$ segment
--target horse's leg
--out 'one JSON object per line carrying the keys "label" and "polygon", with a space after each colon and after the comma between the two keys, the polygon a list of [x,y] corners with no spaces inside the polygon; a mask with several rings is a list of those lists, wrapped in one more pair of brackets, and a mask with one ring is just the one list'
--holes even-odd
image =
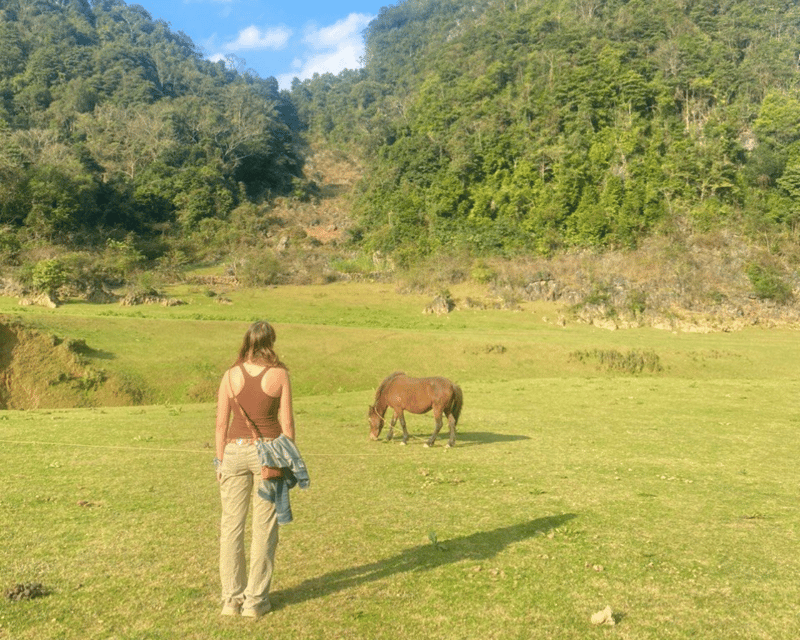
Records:
{"label": "horse's leg", "polygon": [[396,411],[394,413],[391,421],[389,430],[387,434],[387,441],[388,441],[392,440],[393,436],[393,431],[398,418],[398,415]]}
{"label": "horse's leg", "polygon": [[449,440],[448,447],[452,448],[455,444],[456,430],[456,422],[455,418],[452,413],[448,415],[448,423],[450,432],[450,436]]}
{"label": "horse's leg", "polygon": [[407,429],[403,411],[401,408],[399,416],[400,422],[402,428],[403,434],[402,444],[406,446],[409,436]]}
{"label": "horse's leg", "polygon": [[434,410],[435,428],[433,433],[426,444],[427,447],[432,447],[442,427],[443,422],[442,417],[442,412],[440,411]]}

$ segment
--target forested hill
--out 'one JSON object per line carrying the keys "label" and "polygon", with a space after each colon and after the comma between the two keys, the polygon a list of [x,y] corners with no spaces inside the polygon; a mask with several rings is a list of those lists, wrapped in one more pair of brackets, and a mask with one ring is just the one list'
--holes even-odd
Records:
{"label": "forested hill", "polygon": [[64,281],[83,286],[123,282],[157,267],[168,274],[200,261],[244,265],[263,282],[273,280],[316,246],[298,227],[293,255],[276,244],[301,214],[320,225],[316,202],[336,189],[318,189],[305,155],[309,146],[354,157],[365,170],[347,209],[349,232],[328,261],[383,251],[400,266],[441,251],[470,256],[549,256],[578,247],[628,250],[648,238],[722,229],[764,244],[771,255],[795,246],[800,220],[800,9],[794,0],[408,0],[382,9],[365,33],[365,68],[295,82],[290,91],[280,91],[274,78],[261,78],[236,59],[211,64],[189,37],[134,4],[111,0],[0,0],[0,265],[15,268],[23,280],[51,288]]}
{"label": "forested hill", "polygon": [[[113,0],[0,0],[0,257],[5,265],[24,262],[32,247],[52,244],[68,250],[96,248],[110,259],[91,268],[119,277],[125,276],[125,265],[209,247],[207,239],[231,236],[223,231],[238,207],[295,191],[303,166],[290,124],[297,119],[285,94],[281,95],[276,81],[237,67],[240,60],[210,63],[188,36],[147,13],[141,6]],[[228,250],[236,243],[218,240],[215,249]]]}
{"label": "forested hill", "polygon": [[707,230],[722,227],[762,237],[794,231],[800,221],[800,9],[794,0],[409,0],[383,10],[367,31],[366,69],[294,84],[292,98],[313,132],[367,154],[370,168],[356,201],[359,226],[354,232],[371,246],[409,258],[444,247],[510,255],[527,252],[550,254],[574,246],[632,247],[648,234]]}

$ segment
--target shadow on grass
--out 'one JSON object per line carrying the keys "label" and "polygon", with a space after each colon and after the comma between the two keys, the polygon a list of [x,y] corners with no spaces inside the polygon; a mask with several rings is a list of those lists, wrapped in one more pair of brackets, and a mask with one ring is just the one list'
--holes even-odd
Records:
{"label": "shadow on grass", "polygon": [[84,341],[80,340],[75,341],[71,341],[70,348],[73,352],[86,357],[103,360],[112,360],[117,358],[117,355],[114,353],[93,348],[86,345]]}
{"label": "shadow on grass", "polygon": [[[6,325],[0,323],[0,371],[5,371],[13,360],[12,355],[14,348],[18,345],[19,341],[15,333],[9,329]],[[7,408],[5,395],[6,389],[0,389],[0,410],[4,410]]]}
{"label": "shadow on grass", "polygon": [[472,432],[470,433],[457,434],[456,439],[456,443],[461,443],[472,446],[477,445],[526,440],[530,439],[530,436],[520,435],[505,434],[486,432]]}
{"label": "shadow on grass", "polygon": [[117,359],[118,356],[114,353],[90,348],[85,355],[95,359],[106,360],[112,360]]}
{"label": "shadow on grass", "polygon": [[[526,440],[530,439],[530,436],[505,434],[486,432],[476,432],[462,433],[458,432],[456,436],[456,447],[463,446],[472,446]],[[417,434],[409,433],[409,443],[413,443],[416,441],[427,442],[432,434],[423,432]],[[436,446],[442,446],[448,443],[449,434],[445,428],[440,433],[435,443]],[[383,439],[380,441],[388,444],[397,443],[401,443],[401,439],[396,433],[392,440]]]}
{"label": "shadow on grass", "polygon": [[486,560],[494,556],[509,545],[555,529],[576,517],[575,513],[536,518],[531,521],[434,543],[409,548],[390,558],[367,564],[331,572],[305,581],[294,587],[274,592],[271,597],[275,609],[327,596],[365,583],[385,579],[401,573],[426,571],[466,559],[477,561]]}

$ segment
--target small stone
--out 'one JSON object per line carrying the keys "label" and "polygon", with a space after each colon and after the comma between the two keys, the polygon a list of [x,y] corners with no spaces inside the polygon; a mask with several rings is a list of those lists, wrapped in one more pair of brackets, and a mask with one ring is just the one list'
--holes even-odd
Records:
{"label": "small stone", "polygon": [[591,620],[592,624],[597,625],[608,625],[610,626],[616,624],[613,616],[613,612],[610,606],[606,606],[604,610],[597,612],[591,616]]}

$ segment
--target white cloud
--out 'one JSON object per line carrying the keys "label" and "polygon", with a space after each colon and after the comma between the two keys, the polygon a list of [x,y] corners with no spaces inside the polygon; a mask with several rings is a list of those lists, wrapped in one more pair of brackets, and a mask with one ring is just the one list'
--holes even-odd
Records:
{"label": "white cloud", "polygon": [[309,49],[293,61],[292,68],[296,71],[277,76],[281,88],[289,88],[295,77],[304,80],[310,78],[316,73],[323,74],[328,73],[337,74],[345,69],[356,69],[361,67],[361,59],[364,53],[364,46],[362,33],[375,16],[354,13],[330,26],[319,28],[314,27],[307,30],[303,42]]}
{"label": "white cloud", "polygon": [[276,77],[280,89],[285,90],[289,90],[292,88],[292,84],[295,78],[300,77],[300,74],[296,73],[287,73],[283,74],[278,74]]}
{"label": "white cloud", "polygon": [[343,44],[335,50],[313,56],[304,61],[301,71],[301,78],[307,78],[313,76],[314,73],[324,74],[329,73],[337,74],[344,69],[355,69],[361,66],[359,59],[363,54],[363,47],[357,46],[350,44]]}
{"label": "white cloud", "polygon": [[330,26],[311,30],[303,40],[316,49],[337,49],[352,46],[363,47],[362,33],[374,16],[354,13]]}
{"label": "white cloud", "polygon": [[281,27],[267,28],[262,30],[255,26],[250,26],[240,31],[238,35],[237,39],[224,45],[224,48],[229,51],[238,51],[248,49],[261,50],[266,49],[279,50],[285,48],[292,34],[291,30],[285,27]]}

